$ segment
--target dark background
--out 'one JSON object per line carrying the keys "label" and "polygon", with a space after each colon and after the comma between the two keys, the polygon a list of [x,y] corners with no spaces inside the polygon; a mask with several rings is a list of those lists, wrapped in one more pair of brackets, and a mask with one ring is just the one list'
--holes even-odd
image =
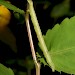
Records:
{"label": "dark background", "polygon": [[[5,63],[8,59],[17,59],[15,60],[20,59],[24,59],[31,54],[29,41],[28,38],[26,26],[25,22],[24,24],[18,24],[19,20],[17,20],[14,16],[13,11],[11,11],[12,15],[11,21],[9,25],[9,27],[13,33],[16,39],[16,42],[18,51],[19,52],[15,53],[11,50],[9,46],[4,43],[0,41],[0,62],[6,65],[7,66],[11,67],[12,69],[14,68],[18,70],[18,71],[22,70],[20,71],[26,71],[26,68],[23,67],[18,65],[15,61],[15,63],[10,65]],[[59,4],[64,0],[34,0],[32,1],[36,4],[34,6],[37,16],[40,26],[42,33],[45,34],[47,30],[53,27],[56,23],[60,23],[65,17],[70,17],[72,16],[65,15],[61,17],[59,17],[54,23],[54,18],[51,18],[50,16],[50,12],[51,12],[53,7],[58,4]],[[20,8],[21,9],[25,10],[26,12],[26,7],[27,1],[23,0],[9,0],[12,4]],[[41,71],[41,75],[43,74],[47,75],[51,74],[52,75],[56,74],[55,75],[57,74],[60,75],[60,74],[59,72],[55,72],[53,73],[50,68],[46,66],[45,68],[42,64]],[[33,27],[31,22],[30,20],[32,33],[35,49],[36,51],[38,46],[38,41]],[[51,4],[48,8],[44,10],[43,8],[44,4],[42,3],[37,3],[41,1],[43,2],[45,1],[49,1]],[[70,11],[75,12],[75,5],[74,0],[70,0]],[[62,72],[61,75],[69,75],[67,74]],[[34,71],[34,68],[32,71],[32,75],[33,75]]]}

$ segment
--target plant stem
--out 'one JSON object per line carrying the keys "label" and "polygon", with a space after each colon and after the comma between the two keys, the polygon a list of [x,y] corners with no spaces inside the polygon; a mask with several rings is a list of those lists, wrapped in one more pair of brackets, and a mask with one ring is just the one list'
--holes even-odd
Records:
{"label": "plant stem", "polygon": [[32,38],[30,26],[29,21],[29,14],[30,13],[26,12],[25,18],[27,29],[29,40],[31,49],[32,55],[36,69],[36,75],[40,75],[40,63],[37,62],[35,51]]}
{"label": "plant stem", "polygon": [[55,69],[54,64],[51,59],[50,55],[47,48],[43,38],[41,30],[37,19],[36,14],[34,9],[32,0],[27,0],[29,4],[29,11],[33,25],[38,39],[41,47],[41,49],[45,57],[47,62],[50,66],[52,69],[53,72]]}

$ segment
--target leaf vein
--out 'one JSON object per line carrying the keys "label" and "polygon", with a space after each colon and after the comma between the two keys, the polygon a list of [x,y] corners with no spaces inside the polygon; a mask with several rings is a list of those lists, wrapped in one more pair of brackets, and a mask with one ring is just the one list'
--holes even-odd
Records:
{"label": "leaf vein", "polygon": [[54,55],[57,54],[61,54],[71,51],[75,49],[75,47],[70,47],[72,48],[68,48],[61,50],[56,50],[55,52],[52,50],[50,50],[50,54]]}

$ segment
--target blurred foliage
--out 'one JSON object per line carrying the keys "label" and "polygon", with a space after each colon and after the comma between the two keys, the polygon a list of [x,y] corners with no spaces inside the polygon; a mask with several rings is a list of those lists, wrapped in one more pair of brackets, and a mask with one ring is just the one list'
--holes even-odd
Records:
{"label": "blurred foliage", "polygon": [[0,64],[0,75],[14,75],[13,71],[9,68],[5,67],[4,65]]}
{"label": "blurred foliage", "polygon": [[[15,64],[15,63],[24,68],[26,68],[27,71],[25,72],[20,71],[19,70],[18,75],[22,75],[20,74],[25,75],[23,74],[27,75],[27,73],[31,75],[31,72],[34,68],[34,63],[31,57],[32,56],[27,56],[26,59],[16,59],[18,60],[14,59],[11,59],[6,61],[6,64],[13,65],[11,64]],[[14,72],[15,74],[16,72],[13,68]]]}
{"label": "blurred foliage", "polygon": [[27,75],[27,72],[25,72],[19,71],[18,75]]}
{"label": "blurred foliage", "polygon": [[32,56],[27,56],[25,60],[20,60],[20,59],[17,61],[19,65],[25,67],[27,69],[32,70],[34,67],[34,63],[31,57]]}
{"label": "blurred foliage", "polygon": [[[12,23],[11,21],[8,27],[6,31],[5,29],[4,32],[0,32],[0,40],[4,43],[5,43],[7,47],[8,44],[11,49],[9,50],[13,50],[16,54],[16,55],[15,59],[12,59],[11,56],[10,59],[6,59],[5,61],[1,61],[4,63],[8,65],[9,66],[16,65],[14,64],[18,65],[19,69],[21,66],[21,68],[19,71],[18,68],[13,67],[12,68],[14,71],[16,75],[27,75],[28,71],[29,72],[28,70],[32,71],[34,68],[34,63],[30,55],[32,54],[28,54],[30,56],[26,56],[27,54],[28,53],[26,53],[28,49],[26,49],[26,51],[25,48],[21,49],[20,50],[20,52],[18,48],[21,48],[16,44],[18,43],[21,45],[23,43],[25,47],[29,45],[30,44],[26,43],[27,40],[28,42],[28,38],[26,41],[24,40],[25,38],[26,40],[25,36],[27,36],[25,32],[25,29],[22,29],[25,27],[23,27],[25,23],[24,19],[24,15],[21,14],[24,14],[25,6],[27,5],[24,5],[28,2],[25,0],[8,0],[12,3],[10,4],[11,3],[1,2],[1,1],[5,1],[4,0],[0,0],[0,1],[1,4],[5,5],[7,8],[11,10],[12,14],[13,18],[12,16],[13,19],[10,19],[14,21]],[[37,14],[38,19],[41,24],[40,23],[41,29],[43,29],[43,31],[41,32],[47,32],[44,29],[47,29],[45,28],[49,29],[54,23],[54,22],[58,22],[56,21],[61,19],[60,18],[64,19],[62,17],[66,16],[70,16],[69,17],[74,15],[75,9],[72,8],[71,7],[71,0],[33,0],[35,9]],[[20,35],[25,35],[24,37],[24,39],[23,38],[20,39],[24,41],[21,42],[21,44],[20,41],[15,41],[18,39],[23,36]],[[37,45],[35,41],[36,41],[36,39],[34,35],[33,36],[34,44]],[[21,53],[23,49],[24,49],[25,50],[25,53],[24,54],[23,56]],[[10,55],[14,52],[11,52],[7,51],[7,55]],[[44,60],[41,58],[40,60],[44,61],[42,62],[46,64]],[[22,10],[18,8],[17,8],[18,6],[23,9],[23,10]],[[2,55],[8,58],[10,57],[5,56],[4,54]],[[24,72],[22,68],[26,69],[25,70]],[[22,34],[19,32],[23,32]],[[24,58],[20,58],[22,57],[24,56]],[[16,4],[17,7],[15,7]],[[19,36],[19,37],[17,36],[18,34]],[[40,57],[39,54],[38,57]],[[18,30],[21,29],[20,31]],[[17,35],[15,34],[18,33]],[[73,9],[73,11],[71,10]],[[7,50],[6,48],[5,50]],[[15,56],[14,54],[13,56]],[[15,70],[13,69],[15,68]],[[40,22],[41,21],[43,22]]]}
{"label": "blurred foliage", "polygon": [[25,18],[24,20],[24,15],[20,14],[16,12],[13,12],[14,16],[18,21],[18,24],[24,24]]}
{"label": "blurred foliage", "polygon": [[9,28],[4,29],[6,30],[0,31],[0,40],[6,44],[15,52],[17,52],[16,40],[14,36],[10,30]]}
{"label": "blurred foliage", "polygon": [[70,0],[64,0],[63,2],[54,6],[51,12],[51,17],[54,18],[58,18],[68,14],[70,11]]}

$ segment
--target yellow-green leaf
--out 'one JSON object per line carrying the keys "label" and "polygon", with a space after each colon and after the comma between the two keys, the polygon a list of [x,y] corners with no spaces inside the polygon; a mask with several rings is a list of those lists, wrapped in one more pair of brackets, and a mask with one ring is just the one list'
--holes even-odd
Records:
{"label": "yellow-green leaf", "polygon": [[2,64],[0,62],[0,75],[14,75],[14,74],[12,70],[13,69],[8,68]]}

